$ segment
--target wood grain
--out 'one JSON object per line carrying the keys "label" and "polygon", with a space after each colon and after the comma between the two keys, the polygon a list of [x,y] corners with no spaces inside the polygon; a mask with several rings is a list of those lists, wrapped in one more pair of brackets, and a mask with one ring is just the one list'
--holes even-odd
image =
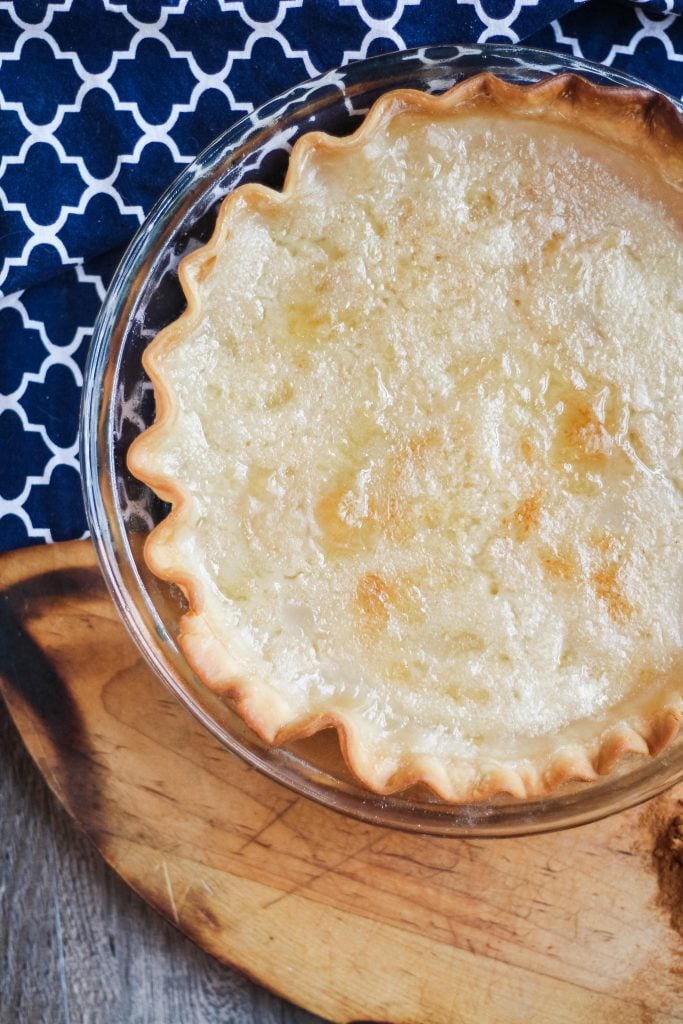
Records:
{"label": "wood grain", "polygon": [[110,870],[89,841],[60,807],[31,761],[0,700],[0,1018],[0,1024],[266,1024],[317,1024],[321,1019],[287,1003],[209,956],[153,911]]}
{"label": "wood grain", "polygon": [[683,1021],[683,940],[680,934],[683,876],[675,834],[683,806],[682,787],[640,809],[570,832],[521,840],[457,841],[398,834],[350,821],[277,787],[225,752],[179,707],[141,662],[106,595],[87,542],[29,550],[0,563],[5,590],[0,607],[0,685],[23,738],[51,787],[123,878],[179,928],[219,959],[234,964],[292,1001],[335,1021],[390,1021],[394,1024],[537,1022],[544,1024]]}

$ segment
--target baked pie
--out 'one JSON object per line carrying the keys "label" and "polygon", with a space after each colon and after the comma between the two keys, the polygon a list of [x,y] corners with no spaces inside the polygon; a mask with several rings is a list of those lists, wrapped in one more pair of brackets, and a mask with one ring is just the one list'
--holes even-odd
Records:
{"label": "baked pie", "polygon": [[143,363],[155,387],[157,419],[130,449],[129,465],[173,510],[146,540],[145,557],[153,573],[182,587],[189,604],[179,638],[188,660],[207,686],[228,699],[259,735],[275,745],[334,726],[349,766],[366,787],[385,794],[422,782],[448,802],[506,793],[525,797],[611,771],[623,752],[657,753],[673,738],[683,719],[681,456],[683,424],[683,123],[667,100],[638,91],[597,87],[570,75],[525,88],[482,74],[437,97],[411,91],[390,92],[375,104],[358,131],[343,139],[312,132],[295,144],[283,192],[246,184],[225,199],[211,242],[185,259],[179,269],[188,310],[149,345]]}

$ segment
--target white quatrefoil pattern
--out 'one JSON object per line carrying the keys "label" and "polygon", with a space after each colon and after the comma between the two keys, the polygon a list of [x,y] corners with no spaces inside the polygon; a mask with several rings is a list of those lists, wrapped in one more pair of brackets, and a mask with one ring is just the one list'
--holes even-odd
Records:
{"label": "white quatrefoil pattern", "polygon": [[437,44],[488,42],[524,43],[580,56],[628,71],[679,97],[683,89],[683,0],[308,0],[53,0],[0,0],[0,550],[83,536],[86,529],[79,484],[78,425],[83,368],[93,325],[110,276],[124,248],[160,193],[212,138],[257,106],[296,83],[341,64],[390,50]]}

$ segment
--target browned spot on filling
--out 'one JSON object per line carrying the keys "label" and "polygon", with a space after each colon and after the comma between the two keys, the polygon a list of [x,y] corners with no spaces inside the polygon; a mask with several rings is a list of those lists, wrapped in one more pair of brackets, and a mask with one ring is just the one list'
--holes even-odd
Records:
{"label": "browned spot on filling", "polygon": [[470,191],[466,198],[469,208],[469,218],[471,222],[476,224],[489,218],[496,212],[496,202],[495,195],[488,189],[483,189],[480,188]]}
{"label": "browned spot on filling", "polygon": [[405,542],[414,536],[420,523],[432,527],[438,522],[438,511],[425,499],[423,480],[429,466],[430,456],[438,446],[438,433],[434,430],[409,439],[391,459],[385,476],[375,481],[374,492],[371,496],[369,511],[378,528],[391,540],[397,543]]}
{"label": "browned spot on filling", "polygon": [[299,370],[310,370],[314,351],[334,340],[340,330],[357,326],[359,315],[354,309],[339,310],[334,313],[330,310],[327,295],[330,283],[324,278],[312,286],[311,296],[300,301],[291,301],[286,312],[286,329],[287,347],[290,351],[295,365]]}
{"label": "browned spot on filling", "polygon": [[545,406],[555,414],[555,437],[550,458],[556,468],[569,475],[568,486],[575,492],[592,494],[597,484],[593,477],[603,474],[610,466],[610,472],[626,476],[631,470],[630,460],[614,438],[618,435],[623,415],[623,404],[618,394],[613,393],[608,386],[595,379],[589,379],[584,386],[578,387],[573,382],[552,376],[544,398]]}
{"label": "browned spot on filling", "polygon": [[327,336],[331,326],[329,313],[321,305],[319,301],[307,300],[306,301],[290,303],[287,312],[287,327],[289,337],[313,343]]}
{"label": "browned spot on filling", "polygon": [[318,501],[315,507],[315,516],[316,522],[326,542],[326,546],[337,547],[346,547],[350,538],[350,530],[342,514],[342,501],[345,495],[344,489],[338,487],[324,494]]}
{"label": "browned spot on filling", "polygon": [[327,554],[335,555],[371,549],[381,535],[398,544],[412,540],[420,526],[436,528],[444,515],[443,502],[427,493],[425,478],[439,449],[439,433],[435,430],[410,438],[387,457],[377,455],[379,443],[385,441],[377,425],[361,424],[350,438],[346,455],[348,464],[331,482],[330,488],[318,500],[314,513],[321,536],[321,545]]}
{"label": "browned spot on filling", "polygon": [[609,555],[613,557],[618,554],[622,546],[622,542],[606,529],[599,531],[595,531],[591,536],[592,542],[599,552],[605,555]]}
{"label": "browned spot on filling", "polygon": [[402,461],[411,461],[416,468],[424,469],[427,455],[430,450],[435,448],[438,443],[438,434],[436,430],[430,430],[426,434],[408,439]]}
{"label": "browned spot on filling", "polygon": [[322,546],[328,554],[350,552],[365,549],[371,541],[372,523],[367,517],[360,517],[354,507],[357,500],[357,496],[348,481],[343,481],[320,498],[315,507],[315,518],[322,535]]}
{"label": "browned spot on filling", "polygon": [[555,552],[550,549],[547,549],[540,554],[541,562],[544,568],[549,575],[557,579],[568,581],[575,580],[578,574],[576,564],[572,556],[567,551],[561,551]]}
{"label": "browned spot on filling", "polygon": [[454,635],[451,639],[451,646],[454,653],[472,653],[479,654],[484,652],[486,648],[484,640],[480,635],[470,632],[465,631]]}
{"label": "browned spot on filling", "polygon": [[503,520],[505,526],[510,529],[516,540],[523,540],[534,530],[538,527],[540,521],[541,509],[540,495],[536,494],[520,501],[511,516],[507,517]]}
{"label": "browned spot on filling", "polygon": [[611,563],[602,567],[593,574],[591,578],[597,595],[605,604],[610,615],[616,622],[626,622],[633,613],[633,607],[623,594],[620,587],[621,566],[617,563]]}
{"label": "browned spot on filling", "polygon": [[379,576],[373,573],[366,573],[359,581],[356,588],[356,604],[368,625],[385,628],[388,623],[390,615],[390,610],[395,598],[395,592],[393,587]]}
{"label": "browned spot on filling", "polygon": [[523,438],[520,442],[520,448],[522,456],[527,465],[531,464],[533,460],[533,445],[527,438]]}
{"label": "browned spot on filling", "polygon": [[412,680],[412,673],[410,667],[404,659],[400,661],[396,660],[391,662],[388,666],[387,673],[388,678],[397,682],[407,683]]}
{"label": "browned spot on filling", "polygon": [[287,404],[294,396],[294,389],[291,383],[285,380],[279,383],[265,399],[264,404],[265,408],[269,410],[276,410],[281,408]]}
{"label": "browned spot on filling", "polygon": [[578,461],[604,459],[611,455],[614,447],[612,438],[588,402],[583,401],[569,407],[566,412],[562,426],[563,438],[569,454],[573,461]]}

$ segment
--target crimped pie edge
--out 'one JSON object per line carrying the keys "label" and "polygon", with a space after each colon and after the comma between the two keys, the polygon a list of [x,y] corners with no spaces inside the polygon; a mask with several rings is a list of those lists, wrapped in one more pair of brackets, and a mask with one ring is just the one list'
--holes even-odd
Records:
{"label": "crimped pie edge", "polygon": [[431,755],[403,755],[397,767],[384,765],[385,755],[362,741],[352,715],[339,711],[293,717],[286,700],[263,679],[245,673],[244,667],[212,630],[199,578],[173,566],[173,534],[187,522],[190,499],[180,482],[155,472],[147,465],[157,435],[172,429],[177,409],[174,395],[167,386],[157,358],[201,318],[197,280],[223,244],[237,203],[263,208],[281,202],[296,189],[306,160],[314,150],[347,150],[363,145],[381,123],[407,108],[436,115],[460,108],[539,116],[581,128],[621,147],[645,153],[665,181],[681,196],[680,209],[683,218],[683,118],[663,96],[639,89],[598,86],[570,73],[519,86],[486,73],[464,80],[439,96],[406,89],[391,91],[377,100],[353,135],[337,138],[315,131],[302,136],[293,147],[285,182],[281,193],[257,184],[241,185],[223,201],[211,241],[180,262],[179,279],[187,301],[185,313],[159,333],[143,354],[143,365],[155,388],[156,422],[133,442],[128,454],[128,469],[173,507],[170,513],[149,535],[144,546],[144,560],[155,575],[182,588],[191,609],[181,618],[178,640],[188,662],[203,682],[221,697],[232,701],[238,714],[266,742],[276,746],[333,727],[337,732],[342,753],[351,772],[367,788],[384,796],[423,783],[445,802],[485,799],[503,793],[519,798],[539,797],[570,781],[590,781],[612,772],[625,753],[658,755],[675,737],[683,724],[683,699],[661,707],[648,721],[618,722],[587,745],[563,745],[542,764],[526,762],[513,765],[489,761],[443,760]]}

